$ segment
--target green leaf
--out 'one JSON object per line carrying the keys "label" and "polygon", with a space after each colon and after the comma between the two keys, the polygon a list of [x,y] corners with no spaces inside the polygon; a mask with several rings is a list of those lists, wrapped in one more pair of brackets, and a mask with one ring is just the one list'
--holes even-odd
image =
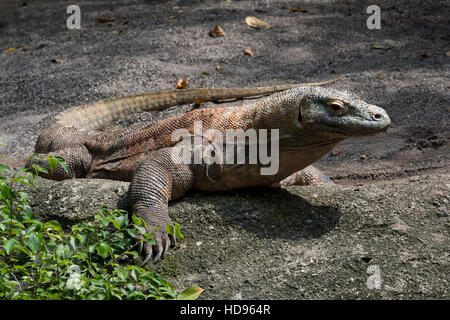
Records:
{"label": "green leaf", "polygon": [[32,164],[31,167],[34,171],[33,173],[31,170],[29,171],[33,176],[34,177],[38,175],[39,175],[40,172],[47,173],[48,173],[48,169],[47,171],[45,168],[38,166],[40,165]]}
{"label": "green leaf", "polygon": [[179,240],[183,240],[184,238],[184,236],[181,231],[181,227],[176,221],[175,223],[175,228],[176,234]]}
{"label": "green leaf", "polygon": [[119,233],[115,233],[115,237],[122,239],[124,239],[124,234],[121,232],[117,232]]}
{"label": "green leaf", "polygon": [[132,278],[136,281],[138,281],[138,277],[136,273],[135,269],[133,269],[130,274]]}
{"label": "green leaf", "polygon": [[27,256],[31,256],[30,252],[27,248],[22,246],[17,246],[16,244],[15,249],[17,249],[21,251],[27,255]]}
{"label": "green leaf", "polygon": [[33,253],[37,253],[40,247],[40,243],[38,238],[37,237],[35,233],[33,233],[26,242],[26,243]]}
{"label": "green leaf", "polygon": [[62,258],[60,259],[64,259],[66,255],[66,253],[65,248],[63,244],[59,244],[56,249],[56,253],[57,257]]}
{"label": "green leaf", "polygon": [[187,288],[183,291],[177,296],[177,300],[196,300],[204,290],[204,289],[197,286],[193,286],[188,288]]}
{"label": "green leaf", "polygon": [[10,167],[6,165],[2,164],[0,164],[0,170],[7,171],[11,171]]}
{"label": "green leaf", "polygon": [[115,219],[108,219],[114,226],[116,229],[120,229],[120,223]]}
{"label": "green leaf", "polygon": [[19,182],[25,184],[29,186],[34,187],[34,185],[30,182],[28,177],[18,176],[20,177],[12,178],[11,177],[11,182]]}
{"label": "green leaf", "polygon": [[116,220],[119,222],[120,226],[121,227],[122,227],[126,226],[129,222],[128,215],[123,215],[119,217]]}
{"label": "green leaf", "polygon": [[135,225],[134,227],[135,229],[136,230],[142,235],[146,233],[146,229],[143,227]]}
{"label": "green leaf", "polygon": [[143,292],[136,291],[134,291],[130,293],[127,297],[127,299],[144,299],[146,298],[145,294],[141,293]]}
{"label": "green leaf", "polygon": [[77,249],[76,238],[72,236],[71,235],[69,242],[72,247],[72,249],[76,251]]}
{"label": "green leaf", "polygon": [[125,251],[124,254],[128,254],[134,256],[134,257],[138,257],[139,255],[137,251]]}
{"label": "green leaf", "polygon": [[207,77],[210,77],[210,74],[207,72],[203,72],[202,71],[201,76]]}
{"label": "green leaf", "polygon": [[58,221],[54,220],[50,220],[44,224],[44,227],[47,228],[57,231],[62,232],[62,229]]}
{"label": "green leaf", "polygon": [[134,238],[136,238],[140,235],[139,234],[136,230],[130,229],[128,229],[126,230],[129,235]]}
{"label": "green leaf", "polygon": [[48,237],[61,241],[63,240],[59,235],[51,233],[47,233]]}
{"label": "green leaf", "polygon": [[15,270],[22,272],[27,275],[29,275],[29,270],[23,266],[21,265],[14,265],[13,268]]}
{"label": "green leaf", "polygon": [[166,225],[166,231],[168,234],[169,235],[174,235],[174,226],[169,224],[170,225]]}
{"label": "green leaf", "polygon": [[52,156],[48,156],[48,160],[49,166],[50,171],[54,171],[56,169],[57,165],[58,164],[56,158],[55,160]]}
{"label": "green leaf", "polygon": [[49,155],[48,158],[49,165],[50,171],[54,171],[56,168],[58,164],[63,168],[65,172],[68,172],[68,166],[65,160],[61,157],[57,156],[53,156]]}
{"label": "green leaf", "polygon": [[9,220],[3,220],[2,223],[6,224],[10,224],[14,226],[16,226],[22,229],[25,229],[25,226],[23,224],[16,220],[12,219],[7,219]]}
{"label": "green leaf", "polygon": [[15,248],[15,246],[17,242],[15,239],[11,239],[5,242],[7,243],[4,244],[4,248],[5,248],[7,254],[9,255],[11,251],[12,252]]}
{"label": "green leaf", "polygon": [[180,225],[179,225],[176,221],[174,225],[168,225],[166,226],[166,230],[168,234],[173,236],[176,235],[178,240],[180,240],[180,241],[184,239],[184,235],[182,234]]}
{"label": "green leaf", "polygon": [[142,218],[140,218],[133,214],[132,216],[132,220],[135,225],[140,226],[142,225]]}
{"label": "green leaf", "polygon": [[103,258],[106,258],[108,254],[109,253],[112,258],[113,256],[113,252],[111,247],[105,243],[100,243],[96,245],[97,254]]}

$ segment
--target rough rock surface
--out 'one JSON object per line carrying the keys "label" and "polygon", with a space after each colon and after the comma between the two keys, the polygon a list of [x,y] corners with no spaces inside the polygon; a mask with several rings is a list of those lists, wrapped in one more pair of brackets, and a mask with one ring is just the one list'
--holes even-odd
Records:
{"label": "rough rock surface", "polygon": [[[396,299],[449,298],[450,261],[448,249],[450,245],[449,174],[417,176],[362,186],[260,188],[221,193],[204,193],[192,192],[181,200],[173,202],[169,207],[170,216],[181,225],[186,239],[164,261],[147,267],[158,272],[180,289],[196,284],[206,289],[201,298],[206,299],[333,299],[337,298],[354,299]],[[114,208],[128,184],[109,180],[71,180],[60,182],[38,179],[37,188],[30,191],[33,210],[43,219],[58,219],[64,224],[90,218],[98,207],[104,204]]]}

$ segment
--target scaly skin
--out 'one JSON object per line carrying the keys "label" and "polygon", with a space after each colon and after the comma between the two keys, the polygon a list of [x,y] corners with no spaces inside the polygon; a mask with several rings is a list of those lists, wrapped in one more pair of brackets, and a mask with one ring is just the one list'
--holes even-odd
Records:
{"label": "scaly skin", "polygon": [[[167,235],[165,226],[172,223],[168,215],[168,201],[180,197],[189,189],[219,191],[259,186],[321,184],[332,183],[329,179],[311,165],[331,150],[338,142],[351,137],[375,134],[386,130],[390,124],[389,116],[383,109],[367,103],[348,93],[325,88],[303,86],[274,94],[253,104],[237,107],[199,109],[133,129],[127,128],[104,132],[88,130],[105,126],[106,121],[100,121],[102,112],[110,112],[114,106],[102,109],[88,121],[69,122],[66,115],[59,116],[44,132],[45,136],[39,139],[37,149],[65,158],[69,165],[69,173],[59,169],[45,177],[59,180],[71,178],[102,178],[131,181],[126,197],[126,208],[146,221],[149,233],[156,227],[154,247],[144,242],[142,249],[145,257],[143,265],[153,257],[155,262],[166,255],[168,248],[176,242]],[[227,129],[258,129],[279,129],[279,167],[276,173],[262,176],[261,169],[268,166],[260,163],[235,165],[223,164],[197,164],[187,161],[180,164],[174,161],[173,152],[182,142],[172,141],[171,135],[175,129],[185,128],[194,136],[194,121],[201,121],[204,133],[207,129],[214,129],[226,136]],[[217,149],[219,145],[213,142],[214,138],[202,136],[184,157],[192,156],[199,151],[198,144]],[[56,129],[64,137],[55,142],[55,136],[48,137]],[[123,114],[123,108],[119,107],[114,118]],[[237,148],[236,144],[227,144],[226,148]],[[45,162],[37,162],[42,166],[46,166]],[[121,103],[115,102],[116,109]],[[190,101],[195,101],[194,93]],[[28,165],[36,162],[32,159]]]}

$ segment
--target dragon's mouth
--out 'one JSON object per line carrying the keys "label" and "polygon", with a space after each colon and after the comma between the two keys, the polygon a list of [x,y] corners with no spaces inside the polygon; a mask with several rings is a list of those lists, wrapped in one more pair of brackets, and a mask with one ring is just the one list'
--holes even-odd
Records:
{"label": "dragon's mouth", "polygon": [[365,136],[369,136],[388,131],[390,121],[383,122],[373,121],[366,121],[360,121],[357,126],[350,123],[349,124],[343,123],[318,123],[316,122],[307,124],[307,129],[319,135],[334,135],[338,138],[344,139],[352,137]]}
{"label": "dragon's mouth", "polygon": [[287,150],[305,150],[328,145],[336,144],[346,139],[353,137],[371,136],[379,133],[386,132],[389,126],[388,124],[382,126],[378,123],[370,121],[363,121],[359,122],[358,126],[347,125],[342,123],[330,124],[332,123],[320,123],[309,121],[303,121],[302,129],[296,134],[281,135],[279,139],[281,147]]}
{"label": "dragon's mouth", "polygon": [[346,138],[340,137],[341,138],[319,139],[310,140],[306,141],[300,138],[280,139],[280,147],[284,150],[289,150],[304,151],[313,150],[317,148],[324,147],[328,145],[334,145],[340,142]]}

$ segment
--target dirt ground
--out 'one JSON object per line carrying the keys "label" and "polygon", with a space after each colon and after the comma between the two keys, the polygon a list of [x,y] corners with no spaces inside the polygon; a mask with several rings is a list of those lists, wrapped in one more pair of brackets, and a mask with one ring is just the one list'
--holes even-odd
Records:
{"label": "dirt ground", "polygon": [[[203,298],[449,298],[449,169],[449,115],[450,9],[448,1],[343,1],[144,1],[0,1],[0,141],[6,144],[0,151],[6,157],[1,161],[17,167],[31,153],[40,130],[55,113],[73,106],[125,95],[175,88],[178,78],[185,78],[190,87],[237,87],[318,81],[343,77],[331,87],[356,93],[366,101],[384,108],[391,117],[392,125],[388,132],[376,136],[349,140],[340,144],[340,154],[326,156],[316,164],[337,183],[344,186],[331,188],[329,192],[337,197],[341,193],[349,198],[327,198],[327,192],[309,188],[289,188],[286,194],[276,194],[272,205],[264,209],[264,201],[252,191],[220,195],[195,194],[174,204],[173,212],[190,212],[194,218],[186,218],[188,245],[208,246],[208,242],[195,236],[202,235],[223,249],[217,241],[231,241],[229,252],[216,253],[212,250],[189,251],[189,257],[180,252],[184,264],[172,273],[167,271],[176,253],[158,267],[181,287],[199,281],[206,289]],[[311,229],[300,227],[305,236],[294,236],[288,232],[283,236],[265,238],[264,232],[255,231],[257,218],[249,228],[242,227],[248,219],[244,212],[271,215],[278,211],[294,212],[284,207],[292,196],[305,212],[315,212],[326,221]],[[380,290],[363,290],[370,260],[389,274]],[[81,30],[68,30],[66,7],[77,3],[81,9]],[[366,7],[376,3],[381,9],[381,30],[368,30]],[[204,202],[228,200],[238,208],[232,218],[223,218],[221,212]],[[245,16],[255,16],[269,23],[270,29],[252,29],[244,22]],[[347,225],[352,223],[351,212],[362,215],[367,214],[363,231]],[[205,235],[203,219],[214,221],[222,233]],[[219,24],[226,33],[226,37],[209,37],[208,31]],[[157,117],[154,113],[130,117],[133,121]],[[189,109],[193,106],[181,106],[169,111],[162,116]],[[116,17],[113,22],[99,23],[97,18]],[[332,273],[333,259],[337,259],[340,272]],[[310,200],[309,191],[326,199]],[[349,211],[340,207],[342,200],[354,209]],[[370,196],[362,197],[354,188],[361,188]],[[309,12],[292,12],[291,7],[303,8]],[[255,57],[243,54],[244,49],[251,49]],[[247,245],[246,254],[236,248]],[[302,218],[298,221],[317,221],[311,218]],[[243,240],[237,244],[232,244],[234,238]],[[376,219],[376,208],[383,213]],[[194,200],[202,203],[193,209]],[[262,230],[270,230],[270,225],[263,225]],[[272,254],[265,253],[264,243]],[[264,190],[266,198],[273,195]],[[388,258],[386,251],[396,256]]]}

